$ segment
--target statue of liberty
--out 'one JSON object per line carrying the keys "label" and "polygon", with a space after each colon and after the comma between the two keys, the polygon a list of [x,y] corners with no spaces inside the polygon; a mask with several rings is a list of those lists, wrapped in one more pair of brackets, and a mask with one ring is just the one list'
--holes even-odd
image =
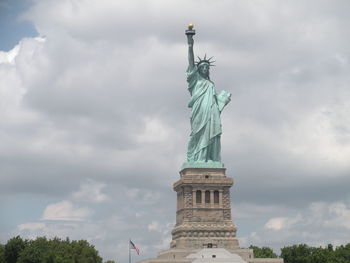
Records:
{"label": "statue of liberty", "polygon": [[192,109],[190,118],[191,126],[191,132],[187,152],[187,163],[183,164],[183,168],[190,167],[208,167],[219,168],[223,167],[221,160],[221,146],[220,139],[222,132],[220,114],[227,103],[229,103],[231,94],[223,90],[220,94],[216,94],[215,85],[210,79],[209,74],[210,67],[213,66],[211,58],[207,59],[206,55],[195,63],[193,48],[195,31],[193,29],[193,25],[190,24],[186,32],[188,43],[188,62],[187,77],[188,87],[191,97],[188,107]]}

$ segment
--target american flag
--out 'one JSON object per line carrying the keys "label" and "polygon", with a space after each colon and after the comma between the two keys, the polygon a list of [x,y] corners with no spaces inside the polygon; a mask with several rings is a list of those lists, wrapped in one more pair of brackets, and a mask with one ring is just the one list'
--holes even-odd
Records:
{"label": "american flag", "polygon": [[130,244],[129,245],[130,249],[135,249],[137,254],[139,255],[140,251],[138,247],[136,247],[134,243],[130,240]]}

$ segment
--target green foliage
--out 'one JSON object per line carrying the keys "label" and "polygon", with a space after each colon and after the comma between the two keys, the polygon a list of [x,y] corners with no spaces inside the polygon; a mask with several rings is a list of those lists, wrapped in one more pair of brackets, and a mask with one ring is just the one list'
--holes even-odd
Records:
{"label": "green foliage", "polygon": [[4,254],[5,250],[5,246],[1,244],[0,245],[0,263],[5,263],[5,258]]}
{"label": "green foliage", "polygon": [[[23,240],[21,237],[17,236],[7,241],[5,245],[0,245],[0,263],[102,263],[102,259],[99,255],[97,250],[85,240],[71,241],[68,238],[64,240],[58,238],[50,239],[43,237],[39,237],[34,240]],[[285,247],[281,249],[281,256],[284,260],[284,263],[350,263],[350,243],[335,248],[330,244],[323,248],[311,247],[305,244],[296,245]],[[260,248],[255,246],[251,246],[248,248],[253,249],[255,258],[276,258],[277,256],[271,248],[265,247]],[[117,263],[113,260],[109,260],[104,263]]]}
{"label": "green foliage", "polygon": [[337,263],[341,263],[350,262],[350,243],[349,243],[344,246],[345,245],[342,245],[336,248],[334,252],[335,256],[335,257],[338,261],[335,262]]}
{"label": "green foliage", "polygon": [[4,248],[5,261],[1,262],[1,249],[0,252],[0,263],[102,263],[102,259],[99,255],[97,250],[85,240],[71,241],[69,239],[63,240],[56,238],[49,240],[44,237],[39,237],[34,240],[29,240],[23,241],[19,236],[8,241]]}
{"label": "green foliage", "polygon": [[[311,247],[305,244],[294,245],[282,248],[280,257],[284,259],[284,263],[350,263],[350,243],[334,248],[332,244],[329,244],[325,247]],[[260,248],[252,245],[248,248],[253,249],[255,258],[276,258],[277,256],[271,248],[265,247]]]}
{"label": "green foliage", "polygon": [[335,249],[334,250],[333,245],[329,244],[325,248],[319,247],[320,248],[310,247],[305,244],[289,246],[290,247],[285,247],[281,249],[281,256],[284,260],[285,263],[350,263],[350,242],[349,244],[340,246]]}
{"label": "green foliage", "polygon": [[4,250],[4,254],[5,262],[8,263],[16,263],[19,256],[23,249],[24,249],[26,245],[26,241],[25,241],[19,236],[17,236],[7,241]]}
{"label": "green foliage", "polygon": [[248,248],[253,249],[255,259],[256,258],[277,258],[277,256],[273,251],[272,249],[268,247],[264,247],[260,248],[252,245]]}
{"label": "green foliage", "polygon": [[285,263],[309,263],[308,258],[310,256],[311,252],[311,248],[305,244],[301,244],[299,245],[295,245],[287,247],[282,248],[281,251],[281,256],[284,260]]}

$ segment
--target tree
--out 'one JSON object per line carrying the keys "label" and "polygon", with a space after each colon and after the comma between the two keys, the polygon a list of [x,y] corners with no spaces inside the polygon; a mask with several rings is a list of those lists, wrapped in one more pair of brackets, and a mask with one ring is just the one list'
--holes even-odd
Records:
{"label": "tree", "polygon": [[307,256],[308,260],[307,262],[312,263],[334,263],[336,262],[333,256],[333,250],[327,249],[329,248],[325,248],[319,247],[321,248],[311,248],[311,253],[308,257]]}
{"label": "tree", "polygon": [[281,251],[281,256],[284,260],[284,263],[309,263],[308,260],[308,258],[311,253],[312,249],[308,246],[305,244],[301,244],[299,245],[295,245],[287,247],[282,248]]}
{"label": "tree", "polygon": [[16,263],[19,256],[22,250],[24,249],[26,245],[26,241],[25,241],[19,236],[17,236],[7,241],[9,242],[6,243],[6,244],[4,248],[4,254],[5,262],[8,263]]}
{"label": "tree", "polygon": [[40,237],[35,240],[28,241],[26,247],[22,250],[18,259],[17,263],[31,263],[48,262],[47,260],[47,256],[49,253],[48,244],[48,240],[44,237]]}
{"label": "tree", "polygon": [[255,259],[256,258],[277,258],[277,256],[273,251],[272,249],[268,247],[264,247],[260,248],[252,245],[248,248],[253,249]]}
{"label": "tree", "polygon": [[0,245],[0,263],[5,263],[5,255],[4,257],[5,246],[1,244]]}
{"label": "tree", "polygon": [[345,245],[342,245],[336,248],[334,252],[335,258],[338,260],[337,263],[346,263],[350,262],[350,243],[349,243]]}
{"label": "tree", "polygon": [[297,245],[281,248],[281,256],[284,260],[285,263],[350,263],[350,244],[343,246],[337,247],[334,251],[333,245],[329,244],[325,247],[310,247],[305,244]]}
{"label": "tree", "polygon": [[98,255],[98,251],[91,245],[87,241],[83,240],[75,241],[71,241],[67,238],[66,240],[62,240],[58,238],[48,240],[44,237],[39,237],[34,240],[28,241],[26,247],[22,250],[18,259],[17,263],[102,263],[102,258]]}
{"label": "tree", "polygon": [[85,240],[81,240],[77,241],[72,242],[74,250],[74,253],[75,263],[102,263],[102,258],[98,255],[98,251],[91,245]]}

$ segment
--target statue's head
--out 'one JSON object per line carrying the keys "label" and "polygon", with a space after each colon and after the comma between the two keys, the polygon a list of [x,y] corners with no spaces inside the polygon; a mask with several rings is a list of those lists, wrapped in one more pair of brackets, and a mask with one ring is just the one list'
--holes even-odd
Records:
{"label": "statue's head", "polygon": [[202,63],[198,66],[196,67],[198,67],[198,71],[200,74],[201,75],[205,78],[209,78],[209,73],[210,65],[207,63]]}
{"label": "statue's head", "polygon": [[212,57],[211,56],[208,60],[206,57],[206,54],[202,60],[199,56],[198,59],[199,59],[196,63],[199,72],[204,78],[208,78],[209,80],[209,72],[210,66],[215,66],[212,64],[216,61],[211,61]]}

